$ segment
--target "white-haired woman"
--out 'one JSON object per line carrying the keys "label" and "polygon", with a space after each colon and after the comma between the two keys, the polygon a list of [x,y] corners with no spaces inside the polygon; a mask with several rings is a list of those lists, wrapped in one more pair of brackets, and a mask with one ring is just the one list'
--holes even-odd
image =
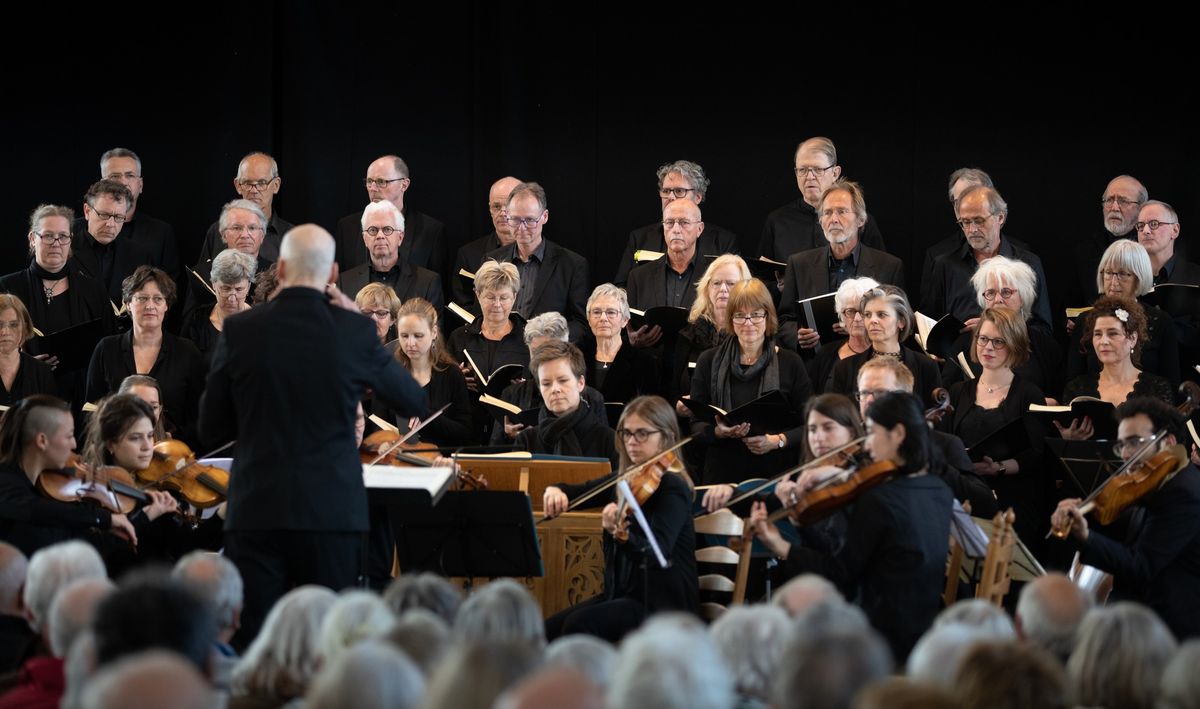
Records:
{"label": "white-haired woman", "polygon": [[822,345],[816,350],[815,356],[808,364],[809,375],[816,393],[822,393],[831,390],[834,366],[841,360],[865,352],[871,345],[860,310],[861,300],[864,293],[880,285],[875,279],[867,277],[847,279],[839,286],[834,299],[839,322],[847,334],[847,338]]}
{"label": "white-haired woman", "polygon": [[228,706],[232,708],[244,707],[280,706],[304,697],[319,668],[319,644],[324,618],[337,599],[335,592],[323,587],[308,585],[293,589],[277,601],[268,614],[261,629],[231,674],[231,694]]}
{"label": "white-haired woman", "polygon": [[254,257],[233,249],[225,249],[213,259],[211,266],[212,287],[216,295],[216,303],[209,307],[202,305],[193,309],[186,317],[183,335],[192,341],[204,356],[206,361],[211,361],[211,355],[226,318],[248,309],[252,283],[256,274],[257,264]]}
{"label": "white-haired woman", "polygon": [[658,370],[656,361],[646,349],[629,346],[623,339],[623,332],[629,320],[629,306],[626,291],[610,283],[596,286],[588,300],[586,310],[590,332],[580,343],[587,368],[587,381],[603,395],[604,401],[626,403],[643,394],[657,393]]}

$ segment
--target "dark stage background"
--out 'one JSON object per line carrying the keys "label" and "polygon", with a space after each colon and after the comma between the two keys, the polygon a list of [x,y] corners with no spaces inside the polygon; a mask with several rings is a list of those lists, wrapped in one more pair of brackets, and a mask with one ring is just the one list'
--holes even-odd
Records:
{"label": "dark stage background", "polygon": [[361,180],[371,159],[392,151],[406,158],[413,176],[407,202],[446,223],[450,249],[487,231],[486,188],[505,173],[540,182],[548,191],[551,218],[544,234],[589,258],[594,284],[611,278],[629,230],[660,218],[653,172],[662,163],[684,157],[701,163],[713,179],[703,217],[738,232],[744,254],[754,255],[767,212],[798,197],[790,161],[797,141],[820,133],[836,140],[845,175],[861,182],[890,249],[906,262],[914,294],[924,249],[953,230],[945,182],[952,169],[970,164],[990,171],[1010,206],[1009,232],[1032,243],[1054,273],[1075,238],[1100,228],[1099,196],[1110,176],[1131,173],[1181,212],[1184,241],[1197,211],[1197,154],[1190,114],[1196,96],[1190,80],[1175,85],[1161,67],[1189,68],[1172,57],[1134,52],[1133,37],[1094,36],[1083,27],[1049,27],[1038,37],[1006,38],[992,25],[946,30],[933,23],[861,9],[833,24],[787,19],[710,18],[703,28],[671,17],[653,21],[581,22],[573,8],[526,10],[445,2],[414,17],[410,6],[355,8],[264,2],[228,6],[124,8],[31,23],[0,48],[6,66],[3,128],[11,159],[0,209],[3,272],[23,267],[28,214],[40,201],[79,205],[105,148],[131,147],[143,158],[145,190],[139,209],[174,223],[188,264],[223,202],[236,197],[231,184],[239,157],[258,148],[278,157],[283,182],[275,207],[289,222],[315,221],[327,227],[367,202]]}

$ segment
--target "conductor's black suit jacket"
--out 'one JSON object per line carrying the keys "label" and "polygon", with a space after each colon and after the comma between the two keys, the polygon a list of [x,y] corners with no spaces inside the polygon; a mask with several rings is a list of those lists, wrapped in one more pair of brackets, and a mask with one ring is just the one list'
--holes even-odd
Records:
{"label": "conductor's black suit jacket", "polygon": [[404,416],[426,414],[427,398],[421,387],[379,343],[373,323],[366,316],[330,305],[322,292],[305,287],[286,288],[273,301],[227,319],[216,346],[201,407],[200,431],[207,444],[237,439],[237,452],[232,469],[225,529],[229,531],[297,530],[354,532],[368,530],[367,501],[355,439],[355,408],[367,386]]}

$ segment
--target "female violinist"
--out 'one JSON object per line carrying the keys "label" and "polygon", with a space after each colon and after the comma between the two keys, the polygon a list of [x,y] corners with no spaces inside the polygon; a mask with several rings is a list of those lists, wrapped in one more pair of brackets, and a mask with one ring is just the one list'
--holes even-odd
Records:
{"label": "female violinist", "polygon": [[[1070,526],[1067,540],[1079,549],[1081,562],[1114,575],[1113,598],[1141,602],[1157,612],[1179,640],[1200,636],[1200,552],[1200,470],[1189,462],[1158,486],[1151,486],[1142,496],[1134,499],[1137,489],[1123,500],[1141,508],[1143,514],[1133,515],[1126,542],[1118,541],[1089,526],[1088,518],[1080,511],[1081,500],[1074,498],[1062,500],[1051,517],[1051,526],[1060,532]],[[1118,439],[1114,449],[1127,461],[1158,432],[1166,433],[1151,444],[1143,457],[1147,458],[1189,438],[1182,414],[1157,397],[1132,397],[1117,407]],[[1141,475],[1141,470],[1130,470],[1129,475]],[[1101,510],[1115,515],[1119,510]]]}
{"label": "female violinist", "polygon": [[[126,377],[121,383],[117,393],[122,394],[133,394],[149,405],[155,415],[154,424],[154,437],[155,441],[169,440],[172,436],[168,431],[168,424],[163,420],[162,411],[162,392],[157,380],[147,375],[134,374]],[[174,426],[169,427],[173,430]]]}
{"label": "female violinist", "polygon": [[[877,465],[889,461],[895,469],[887,480],[864,491],[854,500],[843,545],[837,549],[811,548],[787,542],[766,519],[766,505],[757,502],[750,520],[759,539],[784,560],[787,575],[815,572],[835,583],[847,598],[858,598],[871,624],[887,639],[898,661],[904,659],[938,612],[944,580],[953,494],[938,477],[926,474],[931,460],[930,434],[918,399],[908,393],[890,392],[877,396],[867,411],[865,448]],[[805,472],[795,486],[778,486],[776,492],[783,504],[793,508],[815,492],[818,483],[839,470],[819,467]]]}
{"label": "female violinist", "polygon": [[[616,641],[639,625],[651,613],[673,610],[696,613],[699,605],[694,532],[691,513],[693,490],[691,480],[677,457],[673,464],[655,471],[662,474],[657,489],[641,507],[660,548],[671,564],[666,570],[659,567],[635,519],[624,524],[617,518],[616,488],[592,499],[598,505],[603,503],[602,520],[606,560],[604,592],[546,620],[547,637],[551,639],[567,634],[585,633]],[[649,461],[678,442],[680,436],[674,409],[666,400],[656,396],[641,396],[626,404],[615,435],[619,456],[619,474]],[[569,501],[586,493],[608,478],[575,485],[562,485],[546,488],[543,507],[548,518],[565,512]],[[628,542],[618,542],[614,536],[620,526],[628,532]],[[663,465],[667,457],[646,466]]]}

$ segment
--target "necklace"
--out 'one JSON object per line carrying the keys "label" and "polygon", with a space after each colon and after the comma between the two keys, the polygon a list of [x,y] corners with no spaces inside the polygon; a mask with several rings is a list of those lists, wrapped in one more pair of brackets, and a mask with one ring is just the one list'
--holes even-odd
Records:
{"label": "necklace", "polygon": [[[852,344],[852,340],[847,339],[846,344],[847,348],[851,350],[855,354],[860,354],[866,351],[866,349],[861,351],[855,350]],[[869,344],[867,349],[871,348]]]}
{"label": "necklace", "polygon": [[874,356],[878,357],[883,356],[893,357],[901,361],[902,357],[901,351],[889,352],[874,350]]}
{"label": "necklace", "polygon": [[43,291],[46,298],[46,304],[49,305],[52,299],[56,294],[57,286],[61,283],[65,283],[65,279],[62,279],[53,281],[51,287],[46,287],[43,280]]}
{"label": "necklace", "polygon": [[994,386],[996,387],[985,386],[985,389],[988,394],[992,394],[999,390],[1006,388],[1010,386],[1011,382],[1005,384]]}

